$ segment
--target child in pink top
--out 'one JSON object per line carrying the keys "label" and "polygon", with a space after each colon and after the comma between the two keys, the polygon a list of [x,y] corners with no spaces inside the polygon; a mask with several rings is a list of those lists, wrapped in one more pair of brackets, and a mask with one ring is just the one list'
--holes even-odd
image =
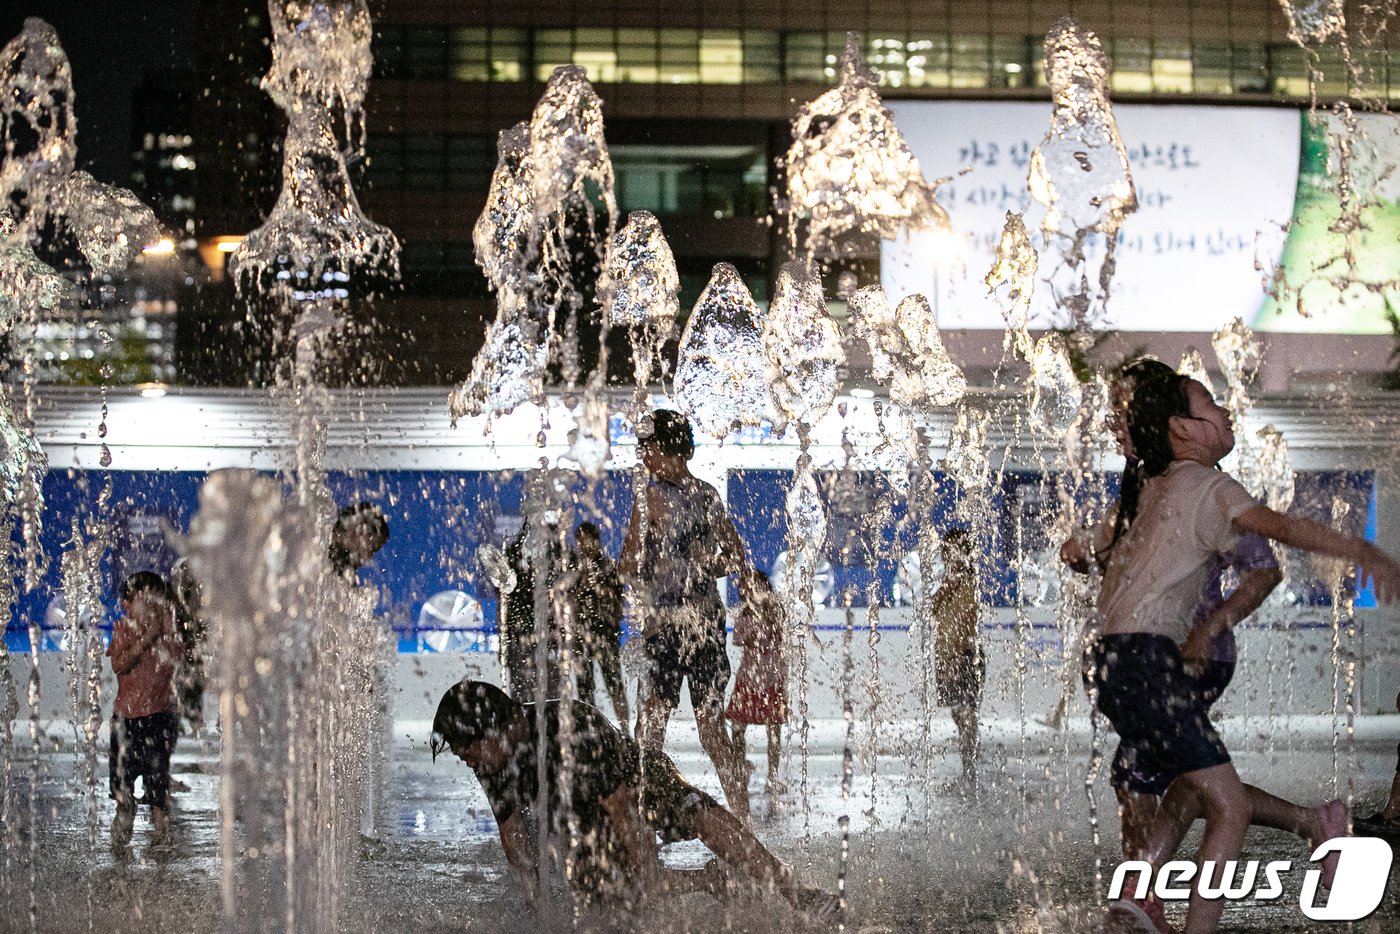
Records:
{"label": "child in pink top", "polygon": [[768,753],[767,793],[771,799],[781,790],[778,775],[782,725],[787,718],[787,690],[788,668],[784,647],[785,613],[765,573],[748,567],[740,577],[741,606],[735,620],[734,642],[744,650],[726,713],[730,721],[736,758],[742,761],[745,755],[745,733],[748,725],[765,725],[767,729]]}
{"label": "child in pink top", "polygon": [[175,602],[169,585],[155,572],[143,571],[132,575],[121,585],[120,598],[123,615],[114,625],[112,639],[107,649],[118,684],[111,728],[109,763],[110,794],[117,801],[117,812],[112,825],[112,845],[121,849],[130,842],[136,807],[134,788],[136,777],[143,777],[156,838],[163,838],[169,831],[168,795],[170,780],[170,760],[179,730],[175,701],[175,679],[185,650],[175,624]]}

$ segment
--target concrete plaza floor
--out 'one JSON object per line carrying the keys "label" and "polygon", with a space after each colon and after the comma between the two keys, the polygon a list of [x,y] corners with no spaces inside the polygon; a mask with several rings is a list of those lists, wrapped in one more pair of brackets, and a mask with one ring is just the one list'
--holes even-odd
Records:
{"label": "concrete plaza floor", "polygon": [[[769,813],[755,778],[756,834],[811,884],[834,890],[841,870],[838,817],[850,814],[850,854],[845,875],[850,904],[846,930],[853,932],[1086,932],[1098,930],[1103,915],[1094,888],[1095,855],[1101,854],[1106,875],[1116,863],[1118,829],[1105,776],[1092,785],[1101,810],[1096,849],[1085,777],[1090,745],[1086,724],[1076,720],[1064,731],[998,720],[987,725],[979,796],[971,801],[938,788],[959,772],[950,729],[940,722],[927,734],[892,731],[872,769],[868,755],[856,757],[851,800],[842,801],[840,722],[815,723],[809,738],[804,795],[801,756],[795,741],[783,769],[789,790]],[[177,844],[164,850],[148,847],[149,824],[143,810],[129,859],[115,859],[106,842],[112,807],[105,794],[106,755],[99,760],[99,837],[94,845],[87,835],[87,798],[75,753],[50,742],[39,759],[34,813],[28,811],[30,761],[12,761],[18,839],[4,849],[0,931],[30,930],[27,905],[34,894],[37,931],[172,932],[215,930],[221,926],[217,740],[185,740],[177,753],[175,771],[190,789],[177,797]],[[341,893],[340,931],[525,932],[540,928],[513,887],[484,798],[469,769],[452,758],[430,761],[417,724],[399,723],[378,820],[378,839],[362,841],[360,859]],[[1354,787],[1358,814],[1374,809],[1391,782],[1400,717],[1368,717],[1334,750],[1328,721],[1229,721],[1224,728],[1243,778],[1306,805],[1325,799]],[[802,931],[823,929],[776,898],[755,896],[720,902],[703,893],[649,906],[641,917],[584,917],[583,928],[628,931]],[[1242,932],[1343,930],[1345,925],[1308,922],[1297,905],[1307,847],[1278,831],[1251,830],[1245,858],[1293,859],[1298,870],[1284,877],[1285,895],[1272,902],[1239,902],[1226,907],[1223,930]],[[673,723],[669,749],[688,778],[718,796],[718,785],[687,721]],[[1365,932],[1400,931],[1400,891],[1394,874],[1380,911],[1350,929]],[[676,866],[702,866],[709,854],[699,844],[677,844],[664,854]],[[750,758],[762,750],[759,736],[750,737]]]}

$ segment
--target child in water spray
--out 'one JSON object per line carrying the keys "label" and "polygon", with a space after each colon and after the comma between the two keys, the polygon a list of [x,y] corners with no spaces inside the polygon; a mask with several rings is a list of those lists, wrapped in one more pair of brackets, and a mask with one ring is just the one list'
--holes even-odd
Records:
{"label": "child in water spray", "polygon": [[740,576],[739,584],[742,603],[735,620],[734,641],[744,650],[726,713],[731,723],[736,757],[743,761],[746,747],[745,735],[748,725],[764,725],[767,732],[767,770],[766,791],[771,806],[783,789],[778,779],[782,726],[788,714],[787,682],[789,673],[784,640],[786,617],[782,604],[774,593],[767,575],[749,566]]}
{"label": "child in water spray", "polygon": [[124,849],[131,840],[137,803],[134,788],[137,777],[144,778],[146,800],[150,802],[155,841],[167,836],[169,829],[170,760],[178,734],[178,717],[175,707],[175,680],[185,649],[176,628],[174,595],[166,581],[154,572],[141,571],[124,580],[119,594],[123,615],[114,626],[112,639],[107,650],[118,685],[111,727],[110,754],[110,793],[118,805],[111,829],[113,848]]}
{"label": "child in water spray", "polygon": [[[1155,372],[1138,379],[1127,407],[1127,427],[1137,459],[1126,473],[1099,602],[1100,635],[1089,651],[1085,677],[1098,710],[1110,720],[1134,760],[1171,781],[1141,857],[1157,872],[1170,859],[1195,820],[1204,817],[1206,826],[1197,859],[1212,877],[1201,881],[1215,887],[1221,874],[1239,858],[1247,827],[1274,798],[1257,796],[1244,785],[1208,715],[1201,693],[1183,665],[1183,655],[1200,657],[1234,619],[1219,613],[1193,626],[1193,610],[1200,600],[1213,559],[1233,548],[1242,534],[1252,532],[1272,540],[1357,564],[1359,577],[1372,579],[1378,599],[1389,603],[1400,595],[1400,564],[1372,544],[1310,521],[1286,516],[1257,503],[1247,489],[1214,467],[1235,445],[1230,417],[1200,382],[1172,372]],[[1295,829],[1316,843],[1347,835],[1347,808],[1337,802],[1309,811],[1309,826]],[[1191,895],[1187,934],[1217,931],[1224,902],[1201,897],[1198,891]],[[1159,903],[1125,899],[1116,906],[1167,932]],[[1337,869],[1336,852],[1323,861],[1322,882],[1329,887]]]}

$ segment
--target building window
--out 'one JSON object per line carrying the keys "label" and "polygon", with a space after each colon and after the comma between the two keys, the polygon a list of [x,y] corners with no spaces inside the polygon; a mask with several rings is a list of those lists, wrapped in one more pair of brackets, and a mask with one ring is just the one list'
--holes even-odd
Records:
{"label": "building window", "polygon": [[495,144],[491,136],[482,134],[387,134],[370,136],[366,145],[368,181],[371,187],[382,189],[457,190],[483,191],[487,189],[496,160]]}
{"label": "building window", "polygon": [[[375,36],[376,73],[379,77],[472,82],[547,81],[559,65],[582,66],[591,80],[600,83],[732,85],[798,83],[828,85],[836,81],[846,36],[842,31],[645,28],[528,29],[511,27],[444,27],[424,25],[381,25]],[[1104,42],[1111,61],[1110,90],[1122,94],[1264,94],[1300,98],[1309,96],[1309,74],[1302,52],[1293,46],[1206,39],[1176,42],[1121,38]],[[881,31],[865,33],[863,55],[882,87],[891,89],[964,89],[1044,87],[1041,35],[914,34]],[[1350,93],[1350,75],[1335,49],[1324,49],[1319,60],[1319,95],[1334,98]],[[1383,76],[1389,69],[1383,50],[1369,72]]]}
{"label": "building window", "polygon": [[459,28],[452,31],[450,52],[451,58],[451,78],[462,81],[487,81],[518,82],[524,79],[528,45],[528,35],[525,29],[483,28]]}
{"label": "building window", "polygon": [[641,209],[660,215],[684,215],[723,218],[764,216],[768,211],[768,181],[766,151],[761,145],[674,146],[617,144],[611,147],[620,208],[624,213]]}
{"label": "building window", "polygon": [[484,276],[475,261],[472,243],[465,241],[403,242],[401,254],[402,281],[405,292],[411,295],[463,298],[486,298],[490,293]]}

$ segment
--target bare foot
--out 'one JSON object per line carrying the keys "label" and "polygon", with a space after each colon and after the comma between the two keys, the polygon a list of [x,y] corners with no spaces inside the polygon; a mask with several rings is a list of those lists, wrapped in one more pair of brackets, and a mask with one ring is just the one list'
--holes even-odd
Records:
{"label": "bare foot", "polygon": [[[1310,842],[1314,848],[1332,839],[1349,836],[1349,808],[1343,800],[1338,799],[1324,803],[1315,809],[1315,827],[1314,834]],[[1334,851],[1325,856],[1321,863],[1322,873],[1321,882],[1324,887],[1331,888],[1340,859],[1340,854]]]}

